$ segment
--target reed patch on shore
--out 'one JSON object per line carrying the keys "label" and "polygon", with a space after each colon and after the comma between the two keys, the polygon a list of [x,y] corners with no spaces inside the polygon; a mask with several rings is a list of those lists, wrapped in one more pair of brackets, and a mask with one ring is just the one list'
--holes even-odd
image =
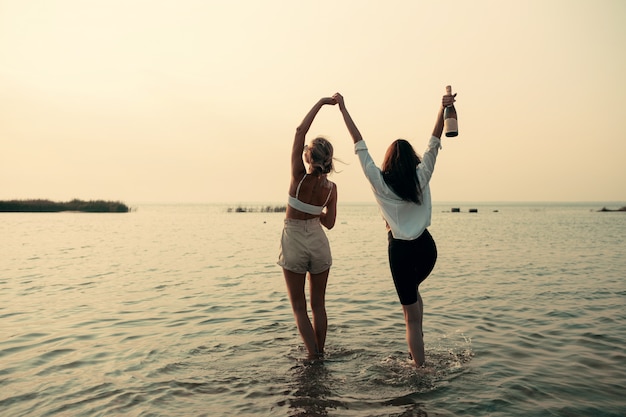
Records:
{"label": "reed patch on shore", "polygon": [[71,211],[95,213],[127,213],[131,209],[125,204],[118,201],[95,200],[87,201],[76,199],[66,202],[56,202],[44,199],[34,199],[32,200],[16,200],[0,201],[0,212],[58,212]]}
{"label": "reed patch on shore", "polygon": [[231,212],[240,213],[275,213],[286,212],[286,205],[274,206],[269,205],[265,206],[257,206],[255,207],[247,206],[245,207],[240,205],[236,207],[229,207],[226,212],[233,213]]}

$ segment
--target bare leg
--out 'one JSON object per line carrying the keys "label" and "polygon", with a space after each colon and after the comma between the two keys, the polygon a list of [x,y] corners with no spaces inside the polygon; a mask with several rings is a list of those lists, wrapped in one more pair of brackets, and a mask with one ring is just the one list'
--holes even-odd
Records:
{"label": "bare leg", "polygon": [[423,302],[420,294],[418,289],[417,296],[417,301],[419,308],[419,312],[420,316],[419,323],[421,331],[422,339],[424,334],[423,331]]}
{"label": "bare leg", "polygon": [[283,269],[289,297],[291,302],[293,312],[299,332],[303,340],[310,357],[317,356],[318,352],[316,341],[315,333],[307,312],[307,304],[304,289],[306,278],[306,274],[299,274]]}
{"label": "bare leg", "polygon": [[314,332],[319,354],[323,355],[327,331],[327,316],[325,306],[325,295],[328,277],[329,275],[329,269],[319,274],[310,274],[310,293]]}
{"label": "bare leg", "polygon": [[422,329],[422,316],[423,306],[421,302],[421,298],[418,294],[418,302],[408,305],[403,305],[406,328],[406,337],[409,349],[413,359],[418,367],[424,365],[425,361],[425,354]]}

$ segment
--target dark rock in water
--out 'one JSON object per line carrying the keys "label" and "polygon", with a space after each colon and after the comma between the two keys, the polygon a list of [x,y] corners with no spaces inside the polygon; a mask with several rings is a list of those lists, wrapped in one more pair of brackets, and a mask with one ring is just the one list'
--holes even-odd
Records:
{"label": "dark rock in water", "polygon": [[603,209],[598,210],[598,212],[626,212],[626,206],[622,206],[621,208],[617,209],[609,209],[605,207],[601,208]]}

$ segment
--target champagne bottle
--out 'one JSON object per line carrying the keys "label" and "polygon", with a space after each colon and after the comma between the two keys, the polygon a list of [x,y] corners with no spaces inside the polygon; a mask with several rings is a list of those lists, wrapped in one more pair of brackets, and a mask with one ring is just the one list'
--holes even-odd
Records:
{"label": "champagne bottle", "polygon": [[[453,104],[444,108],[444,129],[446,137],[456,137],[458,134],[458,123],[456,110]],[[451,86],[446,86],[446,91],[447,95],[452,95]]]}

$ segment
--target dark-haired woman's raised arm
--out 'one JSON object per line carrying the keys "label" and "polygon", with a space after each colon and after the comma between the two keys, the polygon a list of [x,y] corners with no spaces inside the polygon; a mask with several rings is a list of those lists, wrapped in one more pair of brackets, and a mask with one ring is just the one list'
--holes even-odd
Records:
{"label": "dark-haired woman's raised arm", "polygon": [[435,126],[433,130],[432,136],[439,138],[441,138],[444,126],[444,117],[443,119],[444,108],[448,106],[453,104],[455,101],[456,94],[452,95],[447,95],[443,96],[442,100],[442,104],[439,110],[438,116],[437,117]]}
{"label": "dark-haired woman's raised arm", "polygon": [[356,143],[362,140],[362,137],[359,131],[349,113],[346,108],[343,96],[339,93],[335,93],[332,97],[338,104],[343,117],[347,128],[352,138],[354,143]]}

